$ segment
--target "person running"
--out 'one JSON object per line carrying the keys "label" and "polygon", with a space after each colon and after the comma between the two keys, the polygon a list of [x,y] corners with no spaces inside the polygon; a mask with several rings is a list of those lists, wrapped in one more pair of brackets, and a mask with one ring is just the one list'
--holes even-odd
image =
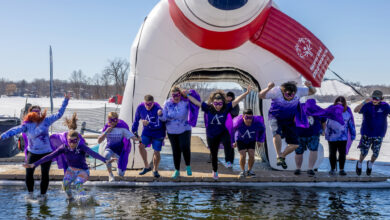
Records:
{"label": "person running", "polygon": [[[46,109],[41,113],[41,107],[36,105],[30,107],[28,113],[24,118],[24,121],[22,125],[15,127],[5,132],[0,136],[0,140],[8,138],[23,132],[27,135],[28,145],[26,152],[26,158],[25,162],[30,164],[35,162],[52,152],[53,150],[50,144],[49,135],[49,128],[52,124],[63,116],[70,98],[70,94],[65,94],[65,98],[60,109],[59,109],[58,113],[46,117],[47,111]],[[49,173],[51,164],[51,160],[41,165],[41,177],[40,190],[41,192],[40,199],[45,200],[49,182]],[[34,174],[35,168],[26,168],[26,185],[29,193],[27,197],[29,199],[33,199],[34,183]]]}
{"label": "person running", "polygon": [[[164,122],[166,122],[166,127],[169,140],[171,144],[174,164],[175,168],[172,178],[175,179],[180,176],[180,171],[181,155],[183,155],[186,167],[187,176],[192,176],[192,172],[190,164],[191,160],[191,126],[195,128],[199,109],[196,105],[195,107],[187,100],[186,95],[182,92],[181,87],[175,86],[171,88],[171,98],[165,101],[162,115],[159,119]],[[197,94],[194,90],[191,90],[189,94],[193,94],[199,98]]]}
{"label": "person running", "polygon": [[65,143],[54,151],[37,161],[33,163],[28,163],[23,165],[25,168],[32,169],[40,165],[51,161],[55,158],[61,155],[65,155],[65,160],[68,166],[63,179],[63,189],[67,195],[67,199],[70,203],[73,199],[71,187],[72,182],[75,186],[78,196],[84,196],[85,192],[82,186],[88,179],[89,175],[89,169],[85,158],[87,154],[106,163],[107,160],[103,157],[89,148],[85,143],[80,143],[80,136],[78,132],[74,130],[70,130],[67,134],[67,138]]}
{"label": "person running", "polygon": [[[297,127],[297,130],[299,146],[295,151],[296,155],[295,156],[296,169],[294,173],[296,175],[300,175],[301,171],[301,168],[303,160],[303,154],[307,149],[310,151],[308,167],[307,173],[310,177],[315,175],[314,168],[315,163],[317,160],[319,143],[320,139],[320,135],[325,135],[326,122],[327,118],[325,117],[311,115],[307,116],[308,124],[309,125],[307,128]],[[304,105],[309,103],[309,99]],[[316,100],[312,100],[314,105]]]}
{"label": "person running", "polygon": [[[334,105],[340,105],[344,107],[342,115],[344,120],[344,124],[341,124],[335,120],[329,119],[327,121],[325,133],[325,138],[329,144],[329,158],[331,169],[329,174],[334,176],[337,163],[338,160],[339,164],[339,175],[344,176],[348,174],[344,170],[345,161],[346,161],[347,144],[349,139],[354,140],[356,135],[354,120],[353,115],[351,109],[347,105],[346,99],[342,96],[340,96],[335,99]],[[337,151],[338,153],[338,159],[337,156]]]}
{"label": "person running", "polygon": [[362,163],[368,153],[370,148],[373,152],[371,159],[367,161],[367,166],[366,173],[368,176],[371,175],[373,165],[379,154],[382,142],[387,130],[387,118],[390,113],[390,108],[389,104],[383,101],[383,94],[380,90],[376,90],[372,93],[372,97],[367,99],[362,103],[354,108],[354,112],[358,113],[363,114],[363,120],[361,130],[361,139],[358,147],[361,152],[359,160],[356,165],[356,171],[357,175],[361,175],[362,169]]}
{"label": "person running", "polygon": [[160,153],[165,136],[165,124],[158,119],[162,114],[162,109],[158,103],[154,102],[154,97],[150,95],[146,95],[144,98],[144,102],[139,105],[136,110],[134,122],[132,126],[132,132],[138,137],[138,132],[139,122],[141,119],[143,126],[143,130],[141,136],[141,141],[139,145],[140,154],[144,162],[145,167],[138,175],[143,175],[152,170],[147,160],[147,153],[145,147],[152,145],[154,151],[153,158],[153,177],[159,178],[158,168],[160,160]]}
{"label": "person running", "polygon": [[227,103],[225,94],[222,90],[218,90],[210,94],[210,96],[207,103],[198,101],[190,95],[188,95],[188,99],[193,103],[201,108],[207,116],[206,130],[207,142],[209,148],[212,156],[212,174],[214,179],[218,179],[218,152],[220,143],[226,141],[231,148],[231,137],[227,128],[225,124],[228,115],[232,108],[236,106],[251,90],[251,87],[249,86],[246,92],[238,97],[233,102]]}
{"label": "person running", "polygon": [[[273,142],[277,156],[277,166],[281,166],[285,169],[287,169],[287,165],[285,161],[286,156],[294,151],[299,146],[298,137],[294,119],[298,108],[300,98],[304,96],[313,95],[316,93],[316,89],[312,85],[311,81],[306,81],[305,84],[306,88],[296,86],[296,82],[291,81],[284,83],[276,88],[273,82],[269,83],[267,88],[259,92],[259,98],[264,99],[271,99],[272,101],[268,116],[269,121],[273,135]],[[280,139],[285,138],[286,142],[288,145],[285,150],[281,152],[282,143]]]}
{"label": "person running", "polygon": [[[104,156],[108,161],[112,158],[118,158],[118,167],[117,169],[119,178],[123,179],[127,166],[128,158],[130,151],[130,139],[137,141],[138,139],[133,133],[129,131],[129,127],[124,121],[119,119],[117,112],[110,112],[108,115],[108,122],[103,129],[103,133],[99,136],[98,141],[99,144],[103,142],[107,138],[107,144],[104,152]],[[110,161],[107,165],[107,169],[109,176],[109,182],[116,181],[112,171],[112,166]]]}
{"label": "person running", "polygon": [[[238,175],[242,178],[246,176],[255,176],[255,174],[252,170],[255,160],[255,148],[257,143],[259,147],[262,147],[265,140],[265,130],[264,121],[261,116],[254,116],[252,109],[247,109],[243,111],[243,115],[241,115],[233,120],[234,138],[234,145],[233,143],[234,148],[238,148],[240,155],[240,161],[241,173]],[[246,155],[247,152],[249,157],[248,164],[248,171],[245,173]]]}

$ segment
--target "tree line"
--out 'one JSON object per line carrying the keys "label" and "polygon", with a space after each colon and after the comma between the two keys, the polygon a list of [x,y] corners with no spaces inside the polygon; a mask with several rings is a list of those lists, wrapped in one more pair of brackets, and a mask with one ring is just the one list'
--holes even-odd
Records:
{"label": "tree line", "polygon": [[[68,80],[53,79],[54,96],[61,96],[62,98],[64,92],[71,92],[76,99],[106,99],[117,94],[123,95],[130,67],[128,60],[117,58],[116,59],[108,61],[108,64],[101,73],[95,73],[92,77],[88,77],[82,70],[74,70],[70,75]],[[29,83],[25,80],[15,81],[11,81],[4,78],[0,78],[0,95],[19,96],[42,97],[49,96],[50,92],[50,81],[47,79],[35,79]]]}

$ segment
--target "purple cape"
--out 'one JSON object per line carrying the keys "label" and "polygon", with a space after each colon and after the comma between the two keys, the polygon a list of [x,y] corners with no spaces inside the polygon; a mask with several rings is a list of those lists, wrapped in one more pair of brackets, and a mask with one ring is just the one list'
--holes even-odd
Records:
{"label": "purple cape", "polygon": [[[119,154],[118,164],[118,168],[122,170],[126,170],[127,168],[129,154],[131,150],[131,141],[127,139],[124,137],[122,141],[124,146],[122,151],[120,155]],[[128,130],[129,130],[129,125],[128,127],[127,123],[122,120],[119,120],[116,126],[118,128],[124,128]],[[104,126],[103,131],[103,132],[109,127],[108,123]]]}
{"label": "purple cape", "polygon": [[[182,100],[187,101],[189,101],[189,111],[188,122],[190,126],[194,127],[196,126],[199,112],[199,107],[194,104],[188,100],[189,99],[183,96],[182,95]],[[200,96],[195,90],[189,90],[190,93],[188,94],[190,95],[194,98],[199,101],[201,101]]]}
{"label": "purple cape", "polygon": [[[50,137],[50,143],[52,147],[53,151],[65,144],[65,145],[69,146],[67,139],[67,136],[68,132],[62,132],[64,133],[60,133],[52,134]],[[66,162],[65,156],[66,155],[62,154],[55,158],[56,162],[57,160],[57,165],[59,169],[64,169],[64,173],[65,172],[68,166]],[[85,144],[85,141],[83,137],[79,134],[79,138],[80,140],[79,144]]]}
{"label": "purple cape", "polygon": [[[244,123],[243,116],[244,115],[239,115],[233,119],[233,134],[231,135],[234,135],[234,133],[238,127]],[[264,120],[262,116],[254,116],[252,124],[253,123],[258,124],[262,124],[264,127],[265,128],[264,124]],[[265,131],[264,131],[261,137],[260,143],[265,141]]]}
{"label": "purple cape", "polygon": [[322,108],[317,105],[316,106],[316,101],[313,99],[309,99],[304,103],[300,103],[298,106],[298,110],[296,115],[295,116],[296,127],[308,128],[309,127],[308,116],[316,116],[325,117],[334,120],[338,122],[342,125],[344,125],[344,121],[342,116],[343,108],[342,106],[338,105],[332,105],[325,109]]}

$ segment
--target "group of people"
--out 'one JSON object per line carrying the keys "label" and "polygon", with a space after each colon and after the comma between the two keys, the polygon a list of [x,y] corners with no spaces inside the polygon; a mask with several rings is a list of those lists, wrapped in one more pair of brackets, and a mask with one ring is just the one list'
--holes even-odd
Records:
{"label": "group of people", "polygon": [[[161,106],[155,101],[153,95],[146,95],[143,102],[137,107],[133,125],[129,126],[114,112],[108,113],[108,122],[102,130],[102,134],[98,138],[98,143],[102,143],[106,138],[107,144],[102,156],[90,149],[83,138],[76,130],[77,114],[73,115],[71,119],[66,118],[65,123],[70,129],[63,133],[49,135],[48,128],[63,116],[71,95],[66,94],[62,105],[57,114],[46,117],[46,111],[37,106],[31,106],[25,116],[22,124],[1,134],[0,141],[23,132],[27,143],[26,152],[26,181],[29,197],[33,196],[34,181],[33,176],[35,168],[40,165],[42,173],[41,186],[41,197],[45,198],[49,182],[49,172],[52,161],[57,161],[58,167],[64,169],[63,187],[69,200],[73,198],[70,186],[74,184],[79,195],[85,194],[82,185],[88,180],[89,172],[85,157],[87,154],[106,163],[109,181],[115,181],[111,163],[117,160],[118,168],[118,178],[124,178],[132,140],[139,142],[139,151],[145,166],[139,174],[140,176],[152,171],[155,178],[161,177],[158,170],[161,157],[160,152],[164,143],[165,136],[167,135],[172,148],[173,161],[175,169],[171,177],[175,179],[180,176],[180,165],[182,155],[186,166],[186,176],[192,176],[191,161],[191,128],[196,126],[199,110],[204,112],[207,142],[211,157],[212,178],[218,179],[218,152],[221,145],[225,150],[226,167],[231,167],[234,160],[234,147],[240,154],[240,177],[254,176],[255,146],[263,147],[266,129],[263,117],[255,115],[252,109],[245,109],[241,116],[237,110],[239,104],[251,91],[250,85],[245,92],[236,98],[231,93],[227,95],[221,90],[214,91],[207,101],[202,101],[195,90],[184,90],[174,85],[170,92],[170,98]],[[300,175],[304,150],[310,150],[308,175],[313,176],[320,136],[324,135],[329,144],[330,174],[335,175],[337,160],[339,164],[339,175],[345,175],[344,166],[350,143],[356,136],[353,115],[344,97],[338,97],[332,106],[325,109],[319,107],[313,99],[309,99],[304,103],[299,102],[301,97],[316,94],[316,90],[308,80],[305,87],[297,87],[296,82],[287,82],[276,88],[274,83],[269,83],[267,88],[259,92],[259,98],[272,100],[268,117],[277,156],[277,166],[288,168],[285,159],[287,155],[295,151],[296,175]],[[362,163],[371,147],[373,153],[371,160],[367,162],[367,175],[371,175],[372,165],[378,156],[382,140],[386,132],[388,115],[390,111],[389,105],[383,101],[383,94],[379,91],[375,91],[372,96],[353,110],[363,114],[362,137],[359,146],[362,155],[356,165],[356,171],[359,176],[362,171]],[[153,147],[153,167],[148,162],[146,148]],[[141,135],[137,134],[140,122],[144,126]],[[287,146],[282,152],[282,138],[286,140]],[[248,165],[246,170],[246,158],[248,154]]]}

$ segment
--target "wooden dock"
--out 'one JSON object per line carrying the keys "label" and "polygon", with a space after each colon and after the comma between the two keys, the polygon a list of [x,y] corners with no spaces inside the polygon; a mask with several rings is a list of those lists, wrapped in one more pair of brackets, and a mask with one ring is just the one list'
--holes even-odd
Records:
{"label": "wooden dock", "polygon": [[[255,169],[260,166],[255,166],[254,172],[257,173],[255,177],[238,178],[239,172],[225,167],[219,162],[219,180],[213,180],[211,172],[211,163],[207,163],[209,156],[209,152],[202,140],[199,137],[193,136],[191,146],[192,157],[191,158],[192,176],[187,176],[183,161],[181,167],[181,176],[175,180],[171,178],[173,170],[164,170],[163,166],[159,172],[161,176],[160,178],[154,178],[151,171],[143,176],[137,175],[141,170],[127,170],[123,181],[134,182],[221,182],[304,182],[382,182],[387,181],[390,177],[378,173],[374,173],[370,176],[363,175],[357,176],[355,172],[350,172],[345,176],[341,176],[337,175],[331,176],[326,172],[316,172],[315,177],[309,177],[304,171],[300,176],[294,175],[294,171],[279,171],[268,169]],[[0,159],[0,180],[25,180],[25,169],[18,165],[4,168],[4,163],[9,162],[23,163],[24,156],[19,154],[16,157]],[[90,170],[90,174],[89,181],[108,181],[107,170]],[[62,180],[63,176],[63,170],[59,170],[54,163],[50,172],[50,180]],[[35,175],[36,179],[40,179],[40,168],[37,168]]]}

